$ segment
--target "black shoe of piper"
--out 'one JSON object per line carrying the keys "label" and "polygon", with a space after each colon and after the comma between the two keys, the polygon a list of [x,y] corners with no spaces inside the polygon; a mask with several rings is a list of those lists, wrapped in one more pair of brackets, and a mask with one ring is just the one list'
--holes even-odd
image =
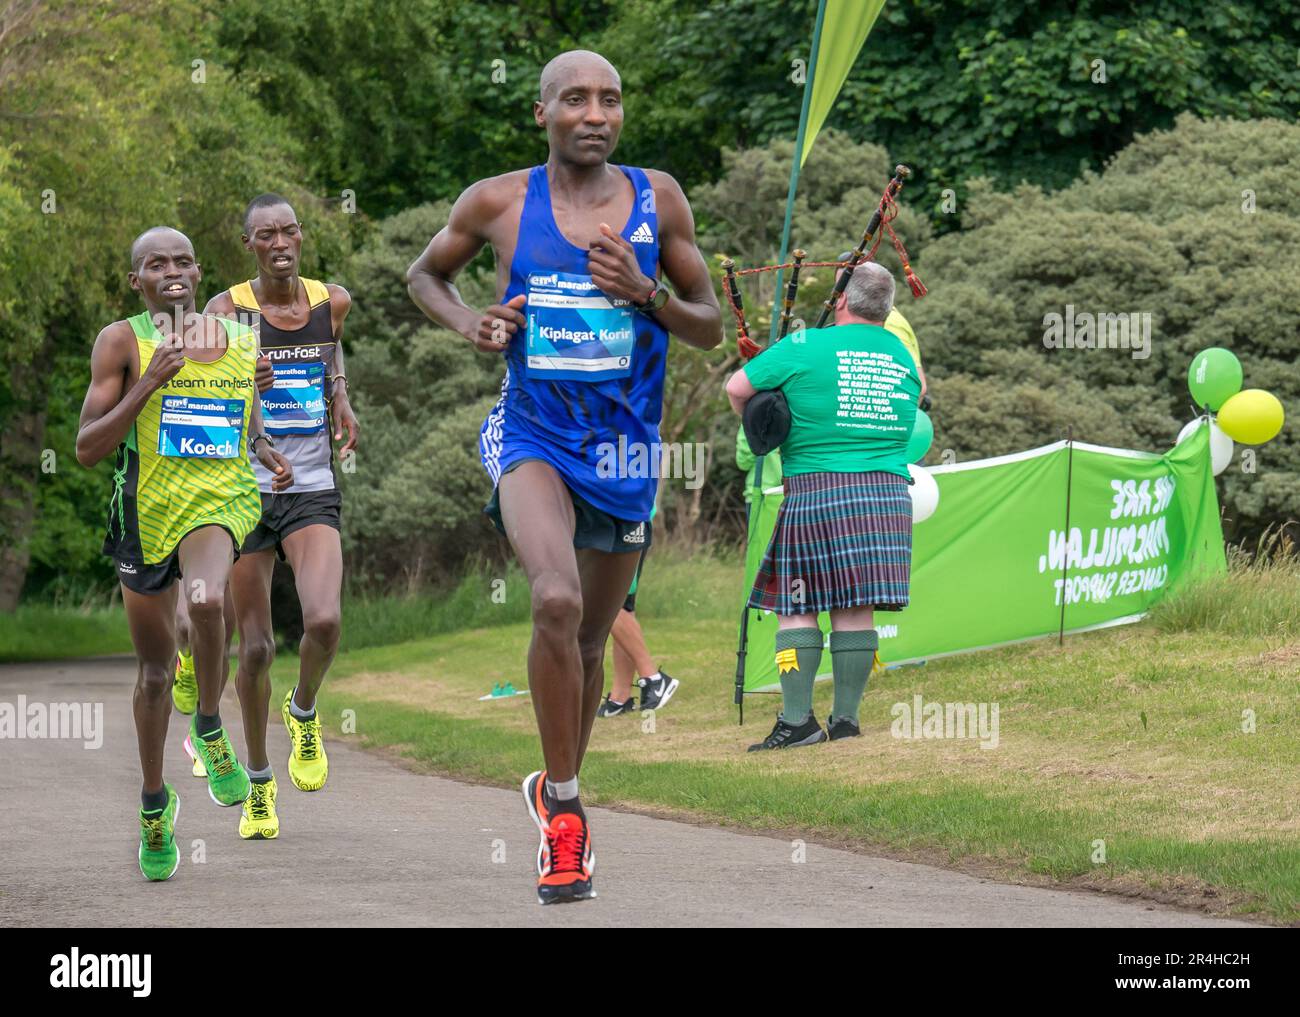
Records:
{"label": "black shoe of piper", "polygon": [[614,702],[608,693],[597,709],[597,717],[611,717],[631,713],[637,709],[637,700],[630,696],[627,700],[621,703]]}
{"label": "black shoe of piper", "polygon": [[783,749],[816,744],[827,740],[827,735],[811,713],[802,724],[795,726],[787,723],[779,716],[771,733],[761,742],[749,746],[747,751],[751,752],[772,749]]}
{"label": "black shoe of piper", "polygon": [[828,715],[827,729],[828,737],[830,741],[853,737],[859,737],[861,733],[859,725],[847,718],[836,719]]}

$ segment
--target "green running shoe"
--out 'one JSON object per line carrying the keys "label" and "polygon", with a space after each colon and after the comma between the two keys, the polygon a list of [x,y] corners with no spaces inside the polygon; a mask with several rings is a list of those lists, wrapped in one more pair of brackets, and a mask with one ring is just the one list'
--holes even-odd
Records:
{"label": "green running shoe", "polygon": [[215,738],[208,740],[198,734],[195,725],[197,713],[190,723],[190,741],[197,754],[196,759],[202,761],[206,770],[209,793],[214,802],[223,807],[239,805],[249,797],[251,783],[246,771],[238,760],[227,733],[222,727]]}
{"label": "green running shoe", "polygon": [[195,668],[192,653],[181,651],[177,653],[172,691],[173,703],[178,712],[188,715],[194,713],[196,709],[198,693]]}
{"label": "green running shoe", "polygon": [[141,836],[138,857],[140,869],[145,878],[151,881],[165,881],[173,875],[179,865],[179,851],[174,838],[174,825],[179,813],[179,798],[172,786],[164,784],[169,799],[166,807],[160,812],[146,814],[142,809],[139,814]]}

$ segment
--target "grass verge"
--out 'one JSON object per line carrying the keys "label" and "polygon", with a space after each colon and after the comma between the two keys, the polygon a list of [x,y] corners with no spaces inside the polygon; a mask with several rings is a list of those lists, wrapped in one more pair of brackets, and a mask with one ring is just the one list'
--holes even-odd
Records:
{"label": "grass verge", "polygon": [[[637,603],[651,648],[684,684],[671,705],[656,715],[599,720],[583,772],[584,799],[768,830],[788,830],[849,846],[964,868],[991,876],[1108,890],[1280,923],[1300,921],[1300,822],[1291,806],[1300,792],[1300,629],[1284,618],[1248,631],[1218,631],[1203,614],[1074,636],[1060,650],[1050,640],[896,669],[874,679],[862,706],[863,738],[780,753],[747,755],[744,747],[764,735],[779,704],[773,696],[750,699],[745,728],[738,728],[729,698],[734,664],[734,567],[723,562],[658,562],[649,568]],[[531,704],[526,697],[480,703],[477,698],[505,679],[522,689],[529,624],[518,621],[340,655],[322,699],[322,714],[336,731],[343,710],[353,711],[362,742],[397,752],[418,767],[509,787],[540,762]],[[997,745],[982,749],[979,739],[894,737],[897,704],[912,704],[917,694],[926,702],[998,705]],[[1229,576],[1222,597],[1284,597],[1292,577],[1278,570],[1269,578]],[[282,688],[292,679],[293,658],[282,658],[275,673]],[[818,716],[829,712],[830,683],[818,685]]]}
{"label": "grass verge", "polygon": [[0,663],[24,662],[92,657],[132,652],[132,645],[126,623],[125,610],[118,604],[112,607],[73,608],[45,605],[23,605],[11,614],[0,614]]}

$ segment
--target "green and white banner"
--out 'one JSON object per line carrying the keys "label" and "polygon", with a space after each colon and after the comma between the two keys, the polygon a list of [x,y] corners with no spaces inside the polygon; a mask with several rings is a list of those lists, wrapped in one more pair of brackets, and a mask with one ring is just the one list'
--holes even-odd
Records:
{"label": "green and white banner", "polygon": [[[935,514],[914,527],[910,603],[905,611],[876,613],[882,662],[903,663],[1066,632],[1075,632],[1138,621],[1152,604],[1189,575],[1227,569],[1217,499],[1211,468],[1208,429],[1203,425],[1165,455],[1064,441],[1009,456],[929,468],[941,490]],[[776,616],[750,610],[744,691],[762,691],[778,687],[774,655]],[[746,582],[751,582],[772,533],[780,495],[764,495],[747,553]],[[824,654],[822,672],[830,673],[829,654]]]}

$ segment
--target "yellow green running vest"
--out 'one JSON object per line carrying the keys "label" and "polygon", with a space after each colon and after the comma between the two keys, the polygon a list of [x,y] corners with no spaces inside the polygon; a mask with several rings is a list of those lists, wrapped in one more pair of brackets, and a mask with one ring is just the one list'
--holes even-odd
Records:
{"label": "yellow green running vest", "polygon": [[[256,338],[249,327],[221,318],[226,333],[227,351],[215,362],[203,363],[187,359],[178,373],[149,398],[117,452],[104,553],[121,562],[152,565],[164,562],[188,532],[205,525],[220,525],[229,531],[238,547],[257,524],[263,507],[247,453],[248,423],[256,390],[254,380],[257,352]],[[142,378],[162,337],[147,311],[129,319],[139,351],[139,373]]]}

